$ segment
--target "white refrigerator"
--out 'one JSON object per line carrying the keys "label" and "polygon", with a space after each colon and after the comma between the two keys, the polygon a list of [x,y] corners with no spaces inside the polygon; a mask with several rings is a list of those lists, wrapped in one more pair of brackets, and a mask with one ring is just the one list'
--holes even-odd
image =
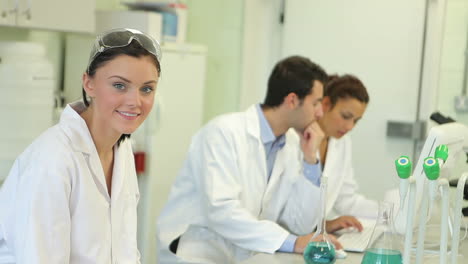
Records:
{"label": "white refrigerator", "polygon": [[155,104],[151,113],[145,122],[132,137],[135,139],[134,151],[143,151],[145,155],[145,172],[139,174],[140,200],[138,215],[138,238],[139,248],[142,255],[142,263],[156,263],[156,220],[167,199],[172,184],[178,172],[181,167],[192,137],[201,126],[203,119],[203,106],[206,60],[206,49],[201,46],[188,45],[178,46],[164,45],[162,49],[163,53],[161,78],[157,88]]}

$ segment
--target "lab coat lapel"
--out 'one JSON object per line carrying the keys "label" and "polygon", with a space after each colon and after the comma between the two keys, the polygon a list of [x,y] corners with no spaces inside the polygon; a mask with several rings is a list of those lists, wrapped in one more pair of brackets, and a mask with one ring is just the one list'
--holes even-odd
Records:
{"label": "lab coat lapel", "polygon": [[85,109],[80,101],[72,104],[67,105],[61,116],[59,125],[70,140],[71,145],[74,151],[81,152],[87,162],[90,171],[97,188],[102,195],[110,202],[110,198],[108,194],[105,177],[95,145],[85,121],[79,114]]}
{"label": "lab coat lapel", "polygon": [[251,105],[246,112],[246,127],[247,133],[251,136],[250,141],[256,154],[255,156],[255,160],[252,160],[252,163],[258,165],[263,173],[263,175],[259,175],[262,188],[261,190],[263,191],[267,183],[267,170],[265,149],[261,140],[259,118],[256,107],[255,105]]}
{"label": "lab coat lapel", "polygon": [[[287,145],[286,145],[278,151],[275,160],[270,178],[268,182],[263,201],[264,201],[264,203],[268,203],[271,199],[274,194],[274,193],[278,186],[278,182],[281,180],[281,176],[285,170],[286,165],[285,163],[287,159],[286,158],[288,157],[285,157],[286,153],[285,149],[287,148]],[[265,207],[266,204],[263,206]]]}
{"label": "lab coat lapel", "polygon": [[95,184],[100,193],[105,197],[108,202],[110,202],[110,197],[107,190],[107,186],[105,177],[102,165],[100,161],[100,159],[96,150],[96,152],[88,156],[87,159],[88,165]]}
{"label": "lab coat lapel", "polygon": [[112,180],[112,200],[114,200],[118,198],[123,188],[124,178],[124,174],[123,172],[127,171],[126,168],[127,162],[123,158],[125,150],[121,147],[114,146],[114,162]]}
{"label": "lab coat lapel", "polygon": [[324,176],[328,176],[328,182],[334,184],[330,184],[327,193],[327,214],[331,210],[339,193],[336,191],[341,188],[343,175],[342,176],[341,170],[344,160],[340,160],[340,156],[337,150],[337,140],[333,138],[330,138],[328,144],[328,149],[326,159],[326,163],[322,175]]}

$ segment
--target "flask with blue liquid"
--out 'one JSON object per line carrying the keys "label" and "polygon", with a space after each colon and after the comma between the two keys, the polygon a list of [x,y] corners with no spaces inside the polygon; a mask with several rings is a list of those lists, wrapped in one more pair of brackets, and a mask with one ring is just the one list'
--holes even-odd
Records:
{"label": "flask with blue liquid", "polygon": [[403,264],[401,246],[399,240],[403,241],[403,239],[398,237],[393,227],[393,203],[387,202],[379,202],[379,211],[377,220],[372,233],[370,241],[373,241],[366,248],[361,264]]}
{"label": "flask with blue liquid", "polygon": [[321,194],[321,218],[316,231],[304,251],[303,256],[306,264],[316,264],[331,263],[335,263],[336,257],[335,248],[328,235],[326,231],[326,201],[327,181],[327,177],[322,177],[321,180],[320,190]]}

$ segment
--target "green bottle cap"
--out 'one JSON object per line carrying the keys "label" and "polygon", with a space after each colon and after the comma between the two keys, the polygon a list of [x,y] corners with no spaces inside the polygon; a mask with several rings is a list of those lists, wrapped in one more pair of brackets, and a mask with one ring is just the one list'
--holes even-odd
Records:
{"label": "green bottle cap", "polygon": [[441,159],[445,162],[447,160],[448,156],[448,147],[445,145],[440,145],[436,148],[435,153],[435,158],[438,159],[440,158]]}
{"label": "green bottle cap", "polygon": [[426,177],[430,180],[437,180],[440,174],[440,169],[438,161],[434,158],[432,157],[428,157],[424,160],[424,164],[423,166]]}
{"label": "green bottle cap", "polygon": [[411,173],[412,165],[410,161],[409,157],[405,156],[400,156],[396,161],[395,159],[395,164],[398,176],[402,179],[406,179],[410,177]]}

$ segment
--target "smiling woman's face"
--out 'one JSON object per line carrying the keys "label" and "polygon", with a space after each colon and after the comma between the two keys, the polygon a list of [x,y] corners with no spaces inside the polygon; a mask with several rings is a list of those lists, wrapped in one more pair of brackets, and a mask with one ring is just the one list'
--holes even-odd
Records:
{"label": "smiling woman's face", "polygon": [[130,134],[136,130],[147,117],[152,108],[159,74],[152,58],[148,56],[143,56],[138,58],[126,55],[120,55],[100,66],[97,70],[96,74],[92,77],[85,75],[83,84],[87,93],[92,99],[92,112],[94,123],[98,125],[102,133],[109,135],[115,135]]}
{"label": "smiling woman's face", "polygon": [[354,98],[339,98],[334,106],[331,105],[330,97],[324,97],[323,102],[323,117],[319,121],[320,126],[327,136],[330,136],[336,138],[340,138],[353,129],[356,124],[362,117],[366,109],[367,104],[360,101]]}

